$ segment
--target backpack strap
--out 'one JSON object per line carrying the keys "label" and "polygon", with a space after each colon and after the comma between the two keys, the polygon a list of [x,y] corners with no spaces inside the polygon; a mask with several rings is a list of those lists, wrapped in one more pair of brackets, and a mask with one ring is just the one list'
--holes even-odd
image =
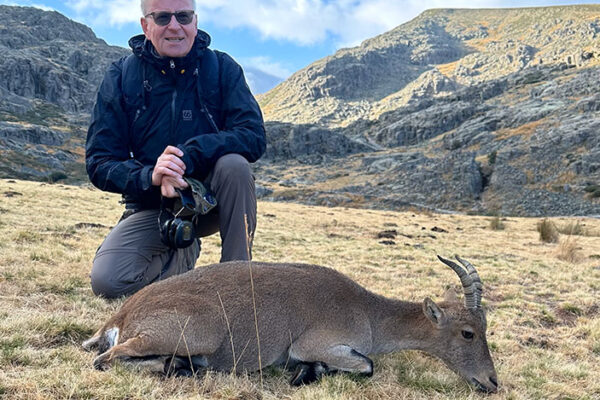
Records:
{"label": "backpack strap", "polygon": [[[152,87],[147,79],[147,67],[136,54],[130,54],[124,58],[122,63],[121,86],[124,95],[131,101],[138,97],[142,97],[142,109],[145,110],[148,105],[148,99],[147,92],[151,91]],[[141,77],[140,74],[140,68],[141,70]]]}
{"label": "backpack strap", "polygon": [[[198,98],[202,112],[206,114],[208,120],[211,126],[216,132],[220,131],[219,125],[222,125],[220,108],[222,100],[221,85],[221,70],[220,66],[222,57],[219,52],[207,48],[203,50],[203,54],[198,66],[194,72],[196,79],[196,86]],[[209,110],[209,105],[217,112],[219,118],[215,119],[214,115]],[[216,99],[217,104],[214,104]]]}

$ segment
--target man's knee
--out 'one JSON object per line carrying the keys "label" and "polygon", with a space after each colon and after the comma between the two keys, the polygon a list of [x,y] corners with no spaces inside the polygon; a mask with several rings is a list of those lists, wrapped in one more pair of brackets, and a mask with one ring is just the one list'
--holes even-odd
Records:
{"label": "man's knee", "polygon": [[248,161],[242,156],[238,154],[228,154],[220,158],[215,165],[213,174],[223,180],[229,180],[246,181],[253,180],[252,172]]}
{"label": "man's knee", "polygon": [[116,286],[112,280],[110,275],[104,271],[99,271],[95,269],[92,269],[91,276],[91,287],[93,292],[96,296],[100,296],[106,298],[116,298],[126,294],[118,290]]}
{"label": "man's knee", "polygon": [[134,277],[130,276],[123,276],[123,272],[128,270],[118,266],[122,263],[122,259],[118,253],[112,254],[109,253],[97,255],[93,262],[92,269],[90,274],[92,291],[95,295],[107,298],[116,298],[134,293],[141,288],[141,282]]}

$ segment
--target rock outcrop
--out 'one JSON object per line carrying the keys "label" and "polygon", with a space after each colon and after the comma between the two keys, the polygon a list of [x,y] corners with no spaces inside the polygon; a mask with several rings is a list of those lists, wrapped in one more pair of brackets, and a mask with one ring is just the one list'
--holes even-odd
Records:
{"label": "rock outcrop", "polygon": [[471,86],[496,79],[532,66],[562,63],[569,61],[571,65],[583,65],[600,52],[598,41],[600,34],[600,5],[582,5],[535,8],[500,9],[438,9],[425,11],[415,19],[379,36],[365,41],[358,47],[341,50],[300,70],[274,89],[259,98],[268,120],[300,124],[311,123],[332,126],[345,126],[361,119],[376,119],[384,112],[400,107],[425,96],[432,98],[445,95],[464,86]]}
{"label": "rock outcrop", "polygon": [[85,178],[82,163],[81,151],[85,139],[84,134],[98,86],[108,65],[129,52],[125,49],[109,45],[96,37],[90,28],[69,19],[57,12],[44,11],[36,8],[7,6],[0,5],[0,51],[2,55],[0,61],[0,122],[0,141],[0,176],[30,179],[52,179],[57,176],[69,177],[73,183]]}
{"label": "rock outcrop", "polygon": [[[431,10],[387,33],[366,41],[357,48],[342,50],[305,68],[261,98],[267,119],[325,128],[371,147],[369,153],[349,155],[344,150],[337,160],[324,159],[319,168],[326,172],[320,174],[297,167],[292,191],[288,185],[270,194],[271,198],[300,198],[309,203],[399,208],[411,206],[454,211],[538,216],[545,215],[600,215],[600,193],[590,190],[600,183],[598,134],[600,111],[600,5],[491,10]],[[341,170],[345,179],[338,179]]]}
{"label": "rock outcrop", "polygon": [[32,100],[36,99],[45,101],[56,105],[66,112],[89,112],[95,99],[94,94],[108,64],[127,53],[125,49],[108,45],[96,37],[90,28],[70,20],[57,12],[50,12],[28,7],[0,6],[0,17],[3,22],[0,32],[0,50],[4,56],[0,60],[0,92],[1,96],[0,109],[20,114],[30,111],[34,106]]}

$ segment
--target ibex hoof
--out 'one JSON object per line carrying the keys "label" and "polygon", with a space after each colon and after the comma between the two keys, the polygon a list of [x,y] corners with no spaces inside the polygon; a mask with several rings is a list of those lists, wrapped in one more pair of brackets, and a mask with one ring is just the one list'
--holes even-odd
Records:
{"label": "ibex hoof", "polygon": [[290,382],[291,386],[297,386],[306,385],[314,382],[319,380],[324,374],[328,373],[329,369],[325,363],[321,362],[314,362],[310,363],[299,363],[294,375]]}
{"label": "ibex hoof", "polygon": [[105,371],[110,368],[110,364],[108,361],[106,356],[102,355],[100,355],[94,360],[93,365],[96,370]]}

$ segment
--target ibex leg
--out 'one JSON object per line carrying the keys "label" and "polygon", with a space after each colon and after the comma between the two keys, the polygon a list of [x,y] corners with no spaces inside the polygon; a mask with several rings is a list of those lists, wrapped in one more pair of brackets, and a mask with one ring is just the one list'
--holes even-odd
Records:
{"label": "ibex leg", "polygon": [[373,373],[373,361],[350,346],[341,344],[319,343],[318,339],[308,341],[306,337],[293,343],[290,349],[290,357],[301,362],[308,363],[320,362],[325,364],[327,368],[326,373],[338,371],[357,373],[363,375],[371,376]]}
{"label": "ibex leg", "polygon": [[131,338],[121,344],[116,345],[98,356],[94,361],[94,368],[101,370],[107,370],[115,359],[126,357],[140,357],[152,355],[143,351],[145,348],[149,348],[147,339],[142,338],[138,336],[138,337]]}

